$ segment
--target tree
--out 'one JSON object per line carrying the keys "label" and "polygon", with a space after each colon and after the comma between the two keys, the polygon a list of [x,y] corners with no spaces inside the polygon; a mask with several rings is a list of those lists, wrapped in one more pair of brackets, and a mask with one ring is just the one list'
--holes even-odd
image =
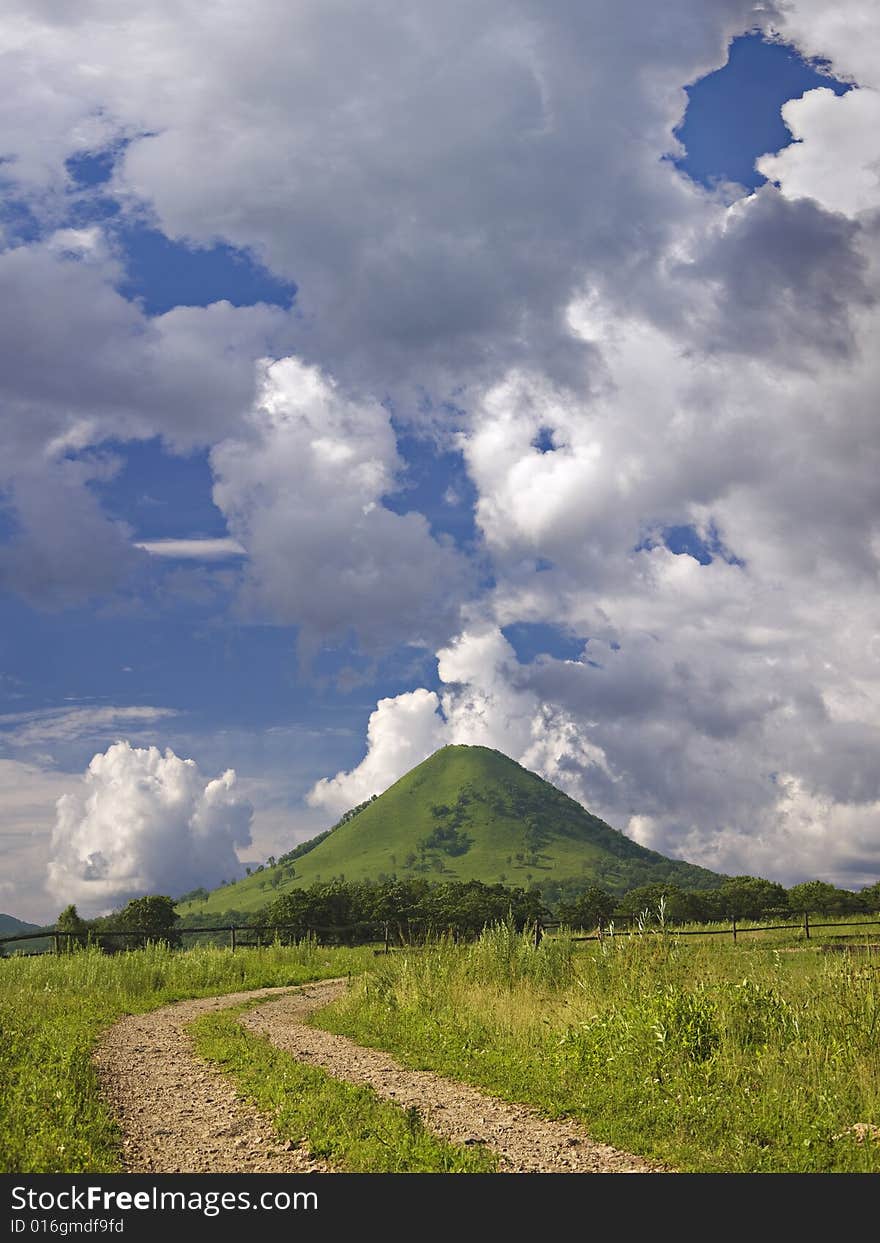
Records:
{"label": "tree", "polygon": [[210,895],[208,890],[203,887],[198,887],[180,896],[177,900],[178,904],[182,904],[194,901],[198,901],[202,902],[207,901]]}
{"label": "tree", "polygon": [[620,901],[620,910],[635,916],[647,911],[650,919],[659,920],[662,901],[663,905],[664,919],[668,922],[685,922],[696,918],[696,908],[691,895],[683,891],[679,886],[669,883],[655,882],[629,891]]}
{"label": "tree", "polygon": [[786,891],[782,885],[762,878],[745,875],[730,878],[723,883],[717,893],[720,912],[724,917],[735,919],[759,919],[766,914],[776,910],[785,909],[788,904]]}
{"label": "tree", "polygon": [[59,915],[56,922],[56,927],[59,931],[67,933],[80,933],[85,932],[88,926],[86,921],[80,917],[74,904],[69,904]]}
{"label": "tree", "polygon": [[301,889],[290,891],[274,899],[258,916],[256,922],[287,928],[295,939],[303,937],[307,934],[310,917],[310,900],[311,894],[309,890]]}
{"label": "tree", "polygon": [[599,886],[591,885],[580,894],[572,899],[560,903],[558,909],[559,919],[572,928],[592,929],[602,922],[606,922],[614,912],[616,903],[612,895]]}
{"label": "tree", "polygon": [[78,944],[84,944],[89,930],[89,923],[80,917],[74,904],[70,904],[59,914],[55,925],[58,931],[67,934],[67,948],[72,949]]}
{"label": "tree", "polygon": [[805,911],[825,914],[840,913],[858,910],[861,906],[860,896],[847,890],[837,889],[834,885],[818,880],[814,880],[796,885],[789,889],[787,895],[789,908],[794,911]]}
{"label": "tree", "polygon": [[140,898],[131,900],[115,918],[114,922],[120,931],[129,931],[142,934],[142,940],[165,941],[177,945],[181,939],[175,932],[175,925],[178,919],[174,901],[171,897],[159,895],[150,895]]}
{"label": "tree", "polygon": [[873,912],[880,910],[880,880],[872,885],[862,889],[857,896],[863,909]]}

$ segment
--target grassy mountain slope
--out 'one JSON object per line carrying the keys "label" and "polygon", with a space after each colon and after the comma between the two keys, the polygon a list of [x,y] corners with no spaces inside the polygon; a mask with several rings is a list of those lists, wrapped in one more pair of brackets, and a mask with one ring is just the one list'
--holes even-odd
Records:
{"label": "grassy mountain slope", "polygon": [[179,905],[180,914],[257,910],[285,889],[340,877],[350,880],[421,876],[436,880],[478,880],[524,886],[545,879],[581,879],[619,892],[654,881],[671,881],[689,890],[715,887],[722,879],[716,873],[649,851],[603,822],[555,787],[497,751],[482,747],[447,746],[435,753],[294,861],[295,877],[284,864],[213,892],[207,900]]}
{"label": "grassy mountain slope", "polygon": [[[8,914],[0,913],[0,938],[14,935],[18,933],[24,934],[39,931],[42,926],[24,921]],[[49,938],[20,942],[12,942],[0,947],[0,951],[7,954],[14,953],[42,953],[53,945]]]}
{"label": "grassy mountain slope", "polygon": [[13,935],[18,932],[25,933],[34,932],[38,931],[41,926],[20,920],[8,914],[0,913],[0,937],[4,936]]}

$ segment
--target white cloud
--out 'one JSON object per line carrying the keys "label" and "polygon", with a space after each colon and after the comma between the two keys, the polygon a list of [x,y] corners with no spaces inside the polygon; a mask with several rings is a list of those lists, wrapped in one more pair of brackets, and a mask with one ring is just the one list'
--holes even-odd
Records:
{"label": "white cloud", "polygon": [[301,354],[342,378],[430,387],[443,398],[470,376],[491,376],[515,358],[538,362],[558,375],[580,374],[584,359],[566,331],[561,314],[588,266],[638,284],[643,249],[678,235],[701,199],[660,162],[685,105],[684,85],[722,62],[728,37],[762,19],[752,0],[675,0],[662,6],[641,2],[555,5],[552,13],[529,0],[398,5],[384,0],[303,0],[295,6],[262,0],[245,17],[234,4],[169,6],[154,0],[118,21],[118,12],[97,0],[62,12],[12,2],[5,112],[0,111],[0,150],[10,151],[19,188],[45,213],[69,180],[65,157],[127,141],[111,190],[152,213],[169,236],[209,244],[219,237],[254,251],[299,286]]}
{"label": "white cloud", "polygon": [[788,198],[810,197],[829,210],[853,216],[862,211],[880,208],[880,91],[857,88],[838,98],[828,87],[807,92],[801,99],[789,101],[782,109],[783,118],[796,141],[775,155],[762,156],[756,163],[757,170],[779,184]]}
{"label": "white cloud", "polygon": [[379,794],[440,747],[448,744],[485,746],[497,749],[540,771],[565,789],[572,783],[563,763],[577,757],[583,769],[605,769],[605,759],[600,749],[578,734],[572,717],[545,704],[523,678],[513,650],[502,634],[494,628],[483,628],[463,634],[439,654],[439,675],[444,687],[440,695],[424,689],[381,700],[368,721],[366,757],[355,769],[318,782],[309,794],[309,803],[338,813],[374,794]]}
{"label": "white cloud", "polygon": [[363,762],[352,772],[340,772],[334,778],[320,780],[307,796],[310,806],[325,808],[330,814],[337,815],[375,795],[383,793],[386,788],[446,742],[444,723],[438,714],[439,701],[435,693],[420,689],[397,697],[380,700],[369,721],[367,734],[368,752]]}
{"label": "white cloud", "polygon": [[232,536],[247,553],[245,601],[257,615],[299,626],[306,646],[321,638],[344,637],[353,629],[368,647],[396,642],[433,643],[457,626],[457,604],[467,580],[462,562],[450,546],[434,539],[421,513],[397,514],[383,504],[383,497],[395,489],[395,474],[400,464],[389,413],[374,401],[351,399],[320,371],[291,357],[266,366],[259,398],[241,435],[217,444],[210,457],[215,476],[214,500],[225,516]]}
{"label": "white cloud", "polygon": [[7,413],[9,448],[3,472],[22,461],[39,461],[44,454],[80,449],[107,439],[137,439],[161,434],[169,443],[184,450],[209,442],[233,427],[255,392],[254,360],[290,339],[287,313],[271,306],[236,307],[221,301],[206,307],[179,307],[149,318],[137,304],[123,298],[114,287],[120,276],[119,260],[100,248],[95,262],[83,262],[67,248],[55,245],[70,230],[41,242],[0,251],[0,391]]}
{"label": "white cloud", "polygon": [[28,921],[38,923],[50,922],[58,910],[47,899],[45,891],[47,848],[57,800],[75,788],[78,779],[71,774],[45,770],[36,764],[0,758],[0,805],[3,811],[0,827],[0,849],[6,881],[2,895],[4,912]]}
{"label": "white cloud", "polygon": [[148,561],[143,551],[132,547],[129,527],[107,515],[89,484],[108,475],[107,460],[87,451],[107,440],[143,439],[161,435],[169,448],[185,451],[228,433],[253,399],[256,383],[255,360],[286,338],[286,313],[267,306],[237,308],[222,302],[204,308],[180,307],[151,319],[115,291],[116,261],[99,257],[85,264],[57,245],[58,233],[47,242],[0,252],[0,392],[4,421],[4,452],[0,467],[0,497],[15,519],[15,534],[0,550],[0,584],[40,606],[63,607],[116,590]]}
{"label": "white cloud", "polygon": [[68,743],[79,739],[111,734],[116,731],[148,726],[176,715],[176,709],[133,705],[134,706],[73,707],[66,709],[50,709],[11,714],[0,715],[0,741],[17,748],[24,748],[43,744]]}
{"label": "white cloud", "polygon": [[197,885],[213,886],[240,873],[236,848],[249,845],[252,808],[238,793],[233,769],[208,782],[193,760],[182,760],[168,748],[163,754],[156,748],[138,749],[121,740],[93,758],[77,789],[59,798],[48,869],[48,888],[59,903],[74,902],[90,913],[106,910],[134,896],[159,892],[175,896]]}
{"label": "white cloud", "polygon": [[137,542],[135,546],[155,556],[167,558],[187,560],[217,560],[246,555],[246,551],[236,540],[229,538],[167,538],[149,541]]}
{"label": "white cloud", "polygon": [[[4,174],[53,236],[0,255],[0,325],[9,479],[23,532],[0,566],[6,584],[61,605],[108,588],[134,566],[130,532],[110,522],[88,490],[92,465],[59,460],[107,439],[161,434],[177,447],[212,443],[218,501],[245,552],[248,614],[300,626],[312,642],[357,631],[371,647],[417,641],[438,650],[442,690],[384,702],[372,719],[367,764],[320,787],[326,807],[357,802],[440,740],[483,741],[534,765],[616,823],[673,854],[748,871],[747,849],[783,878],[822,860],[834,879],[867,875],[879,860],[866,827],[876,803],[878,515],[878,248],[871,204],[880,23],[867,0],[799,0],[772,8],[741,0],[600,3],[447,5],[264,0],[255,7],[145,4],[120,24],[114,6],[97,0],[81,5],[11,4],[0,134]],[[784,112],[800,141],[761,165],[780,181],[733,204],[692,184],[665,159],[686,103],[683,85],[724,62],[728,37],[758,22],[771,24],[860,86],[842,98],[813,91]],[[152,320],[114,291],[119,259],[100,239],[58,230],[69,154],[105,148],[130,139],[110,189],[174,237],[247,246],[299,286],[297,311],[183,308]],[[493,584],[476,604],[459,556],[436,539],[420,514],[396,515],[384,502],[400,470],[389,405],[400,422],[429,420],[442,439],[456,432],[478,497],[476,517]],[[518,663],[497,628],[517,620],[558,623],[587,639],[596,661]],[[691,524],[715,551],[710,566],[662,547],[663,528]],[[296,354],[254,375],[253,358]],[[550,430],[550,453],[533,443]]]}
{"label": "white cloud", "polygon": [[13,511],[16,529],[12,538],[0,547],[0,589],[13,590],[34,605],[60,609],[115,590],[135,570],[143,554],[131,547],[128,524],[111,519],[86,485],[92,476],[92,462],[42,460],[8,465],[6,506]]}
{"label": "white cloud", "polygon": [[[644,846],[730,874],[748,872],[770,876],[790,884],[816,875],[851,888],[874,881],[880,872],[876,826],[880,801],[874,761],[880,727],[863,728],[822,765],[822,750],[840,743],[815,705],[776,701],[772,691],[759,686],[751,701],[713,669],[676,660],[684,652],[662,652],[651,670],[649,653],[636,652],[614,669],[615,653],[598,645],[593,653],[604,662],[598,671],[581,661],[543,660],[532,666],[509,665],[475,685],[446,686],[442,694],[443,716],[436,696],[424,690],[381,703],[369,723],[367,756],[359,767],[315,785],[309,801],[336,813],[383,789],[440,746],[450,743],[485,745],[502,751],[563,789]],[[803,769],[799,778],[775,766],[795,758]],[[807,727],[811,735],[805,748],[799,735]],[[514,703],[521,715],[508,714]],[[501,701],[509,712],[496,711]]]}
{"label": "white cloud", "polygon": [[787,0],[773,17],[783,36],[794,41],[805,55],[827,58],[836,76],[865,85],[877,86],[880,61],[880,26],[873,0],[838,0],[832,5],[820,0]]}

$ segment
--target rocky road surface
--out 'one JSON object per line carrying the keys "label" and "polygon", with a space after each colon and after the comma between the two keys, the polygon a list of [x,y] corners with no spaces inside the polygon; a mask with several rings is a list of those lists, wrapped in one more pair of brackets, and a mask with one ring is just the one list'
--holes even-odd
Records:
{"label": "rocky road surface", "polygon": [[129,1016],[104,1033],[94,1056],[104,1092],[122,1129],[125,1168],[131,1172],[203,1172],[278,1173],[332,1172],[327,1165],[310,1159],[304,1147],[290,1147],[275,1134],[270,1117],[238,1098],[232,1081],[196,1055],[186,1028],[197,1016],[255,998],[273,998],[241,1016],[242,1024],[305,1063],[321,1067],[336,1078],[371,1086],[379,1095],[405,1107],[416,1106],[429,1129],[457,1143],[484,1143],[500,1154],[499,1170],[510,1173],[657,1173],[663,1168],[592,1140],[583,1129],[568,1120],[550,1121],[527,1107],[503,1102],[474,1088],[426,1071],[408,1070],[383,1051],[361,1047],[346,1038],[304,1025],[309,1013],[338,996],[347,982],[335,979],[291,989],[265,989],[177,1003],[143,1015]]}

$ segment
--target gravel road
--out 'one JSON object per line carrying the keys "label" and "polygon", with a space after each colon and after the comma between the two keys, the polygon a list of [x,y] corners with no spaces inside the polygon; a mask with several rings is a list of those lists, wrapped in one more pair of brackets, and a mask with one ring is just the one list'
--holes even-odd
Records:
{"label": "gravel road", "polygon": [[304,1025],[308,1013],[332,1000],[347,984],[337,979],[290,989],[265,989],[177,1003],[143,1015],[127,1017],[104,1033],[94,1057],[104,1092],[122,1129],[125,1168],[132,1172],[211,1172],[274,1173],[331,1172],[326,1165],[312,1160],[301,1148],[289,1148],[275,1135],[270,1117],[238,1098],[232,1082],[195,1054],[185,1027],[197,1017],[254,998],[274,998],[241,1016],[244,1026],[306,1063],[321,1067],[337,1078],[371,1086],[379,1095],[405,1107],[416,1106],[428,1128],[457,1143],[485,1143],[499,1153],[501,1172],[628,1173],[660,1172],[662,1168],[593,1140],[570,1120],[550,1121],[525,1106],[510,1104],[432,1072],[405,1069],[385,1052],[361,1047],[346,1038]]}

